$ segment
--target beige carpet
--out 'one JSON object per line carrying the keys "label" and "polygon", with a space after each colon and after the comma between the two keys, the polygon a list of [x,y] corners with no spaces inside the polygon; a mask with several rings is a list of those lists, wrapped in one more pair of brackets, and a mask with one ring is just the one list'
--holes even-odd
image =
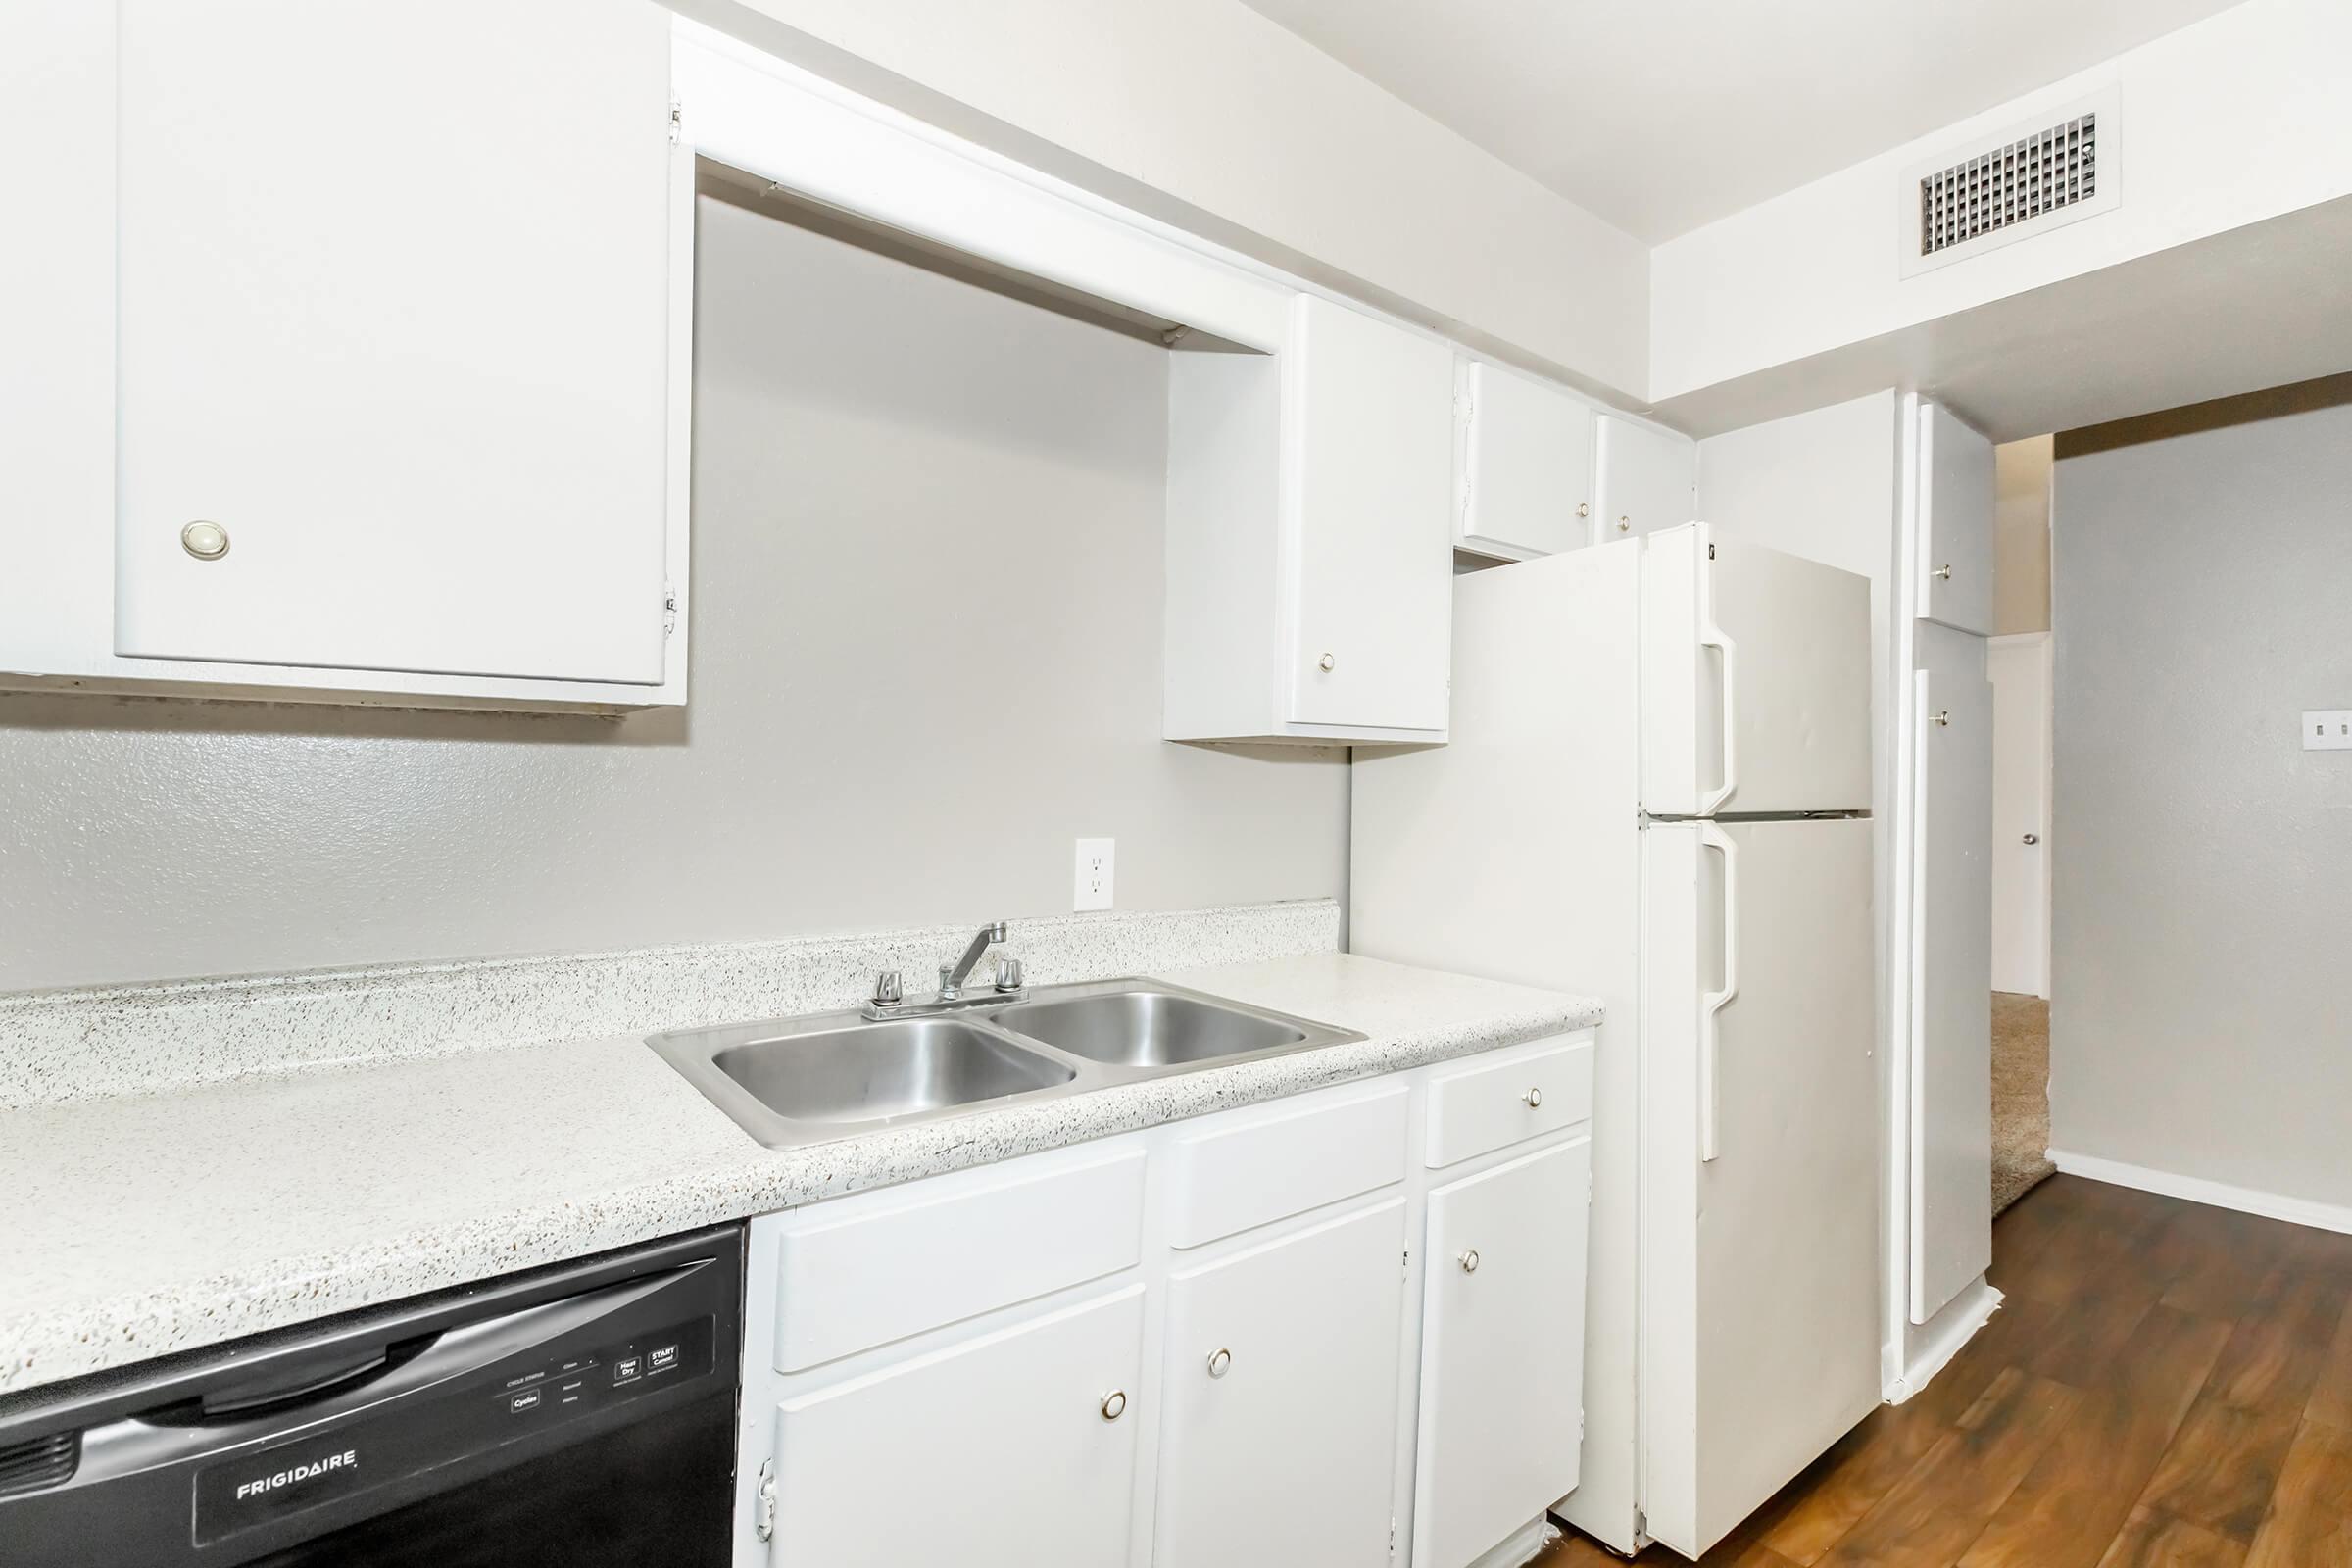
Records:
{"label": "beige carpet", "polygon": [[2033,996],[1994,992],[1992,999],[1992,1141],[1991,1163],[1992,1211],[1996,1216],[2056,1169],[2047,1159],[2050,1126],[2048,1092],[2048,1002]]}

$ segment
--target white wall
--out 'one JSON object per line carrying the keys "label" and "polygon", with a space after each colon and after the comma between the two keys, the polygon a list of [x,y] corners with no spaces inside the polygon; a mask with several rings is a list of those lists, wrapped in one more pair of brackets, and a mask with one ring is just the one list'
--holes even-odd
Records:
{"label": "white wall", "polygon": [[2352,560],[2352,377],[2060,437],[2055,484],[2056,775],[2051,1130],[2056,1150],[2316,1203],[2351,1206],[2352,1006],[2343,983],[2352,913],[2352,752],[2302,752],[2299,710],[2352,706],[2352,617],[2345,607]]}
{"label": "white wall", "polygon": [[1111,198],[1533,366],[1567,371],[1588,388],[1640,400],[1647,378],[1648,254],[1642,244],[1549,191],[1235,0],[1157,0],[1152,4],[1094,4],[1079,0],[671,0],[677,9],[875,98]]}
{"label": "white wall", "polygon": [[[2076,74],[1664,244],[1651,255],[1651,398],[1661,401],[2174,247],[2352,193],[2352,94],[2343,90],[2344,62],[2352,58],[2352,9],[2335,0],[2250,0]],[[2043,110],[2111,84],[2121,85],[2116,127],[2123,196],[2118,210],[1904,280],[1896,270],[1906,169],[1918,160],[2026,122]]]}
{"label": "white wall", "polygon": [[499,953],[589,949],[1066,910],[1075,835],[1115,835],[1123,908],[1345,895],[1348,769],[1337,751],[1256,754],[1169,745],[1158,739],[1166,403],[1164,352],[1150,344],[943,278],[706,198],[701,205],[696,380],[694,702],[688,710],[610,720],[56,696],[0,698],[0,989]]}

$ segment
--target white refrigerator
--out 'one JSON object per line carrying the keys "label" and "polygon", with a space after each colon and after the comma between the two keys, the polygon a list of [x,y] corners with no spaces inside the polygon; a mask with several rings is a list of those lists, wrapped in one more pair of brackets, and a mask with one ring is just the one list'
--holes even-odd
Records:
{"label": "white refrigerator", "polygon": [[[1880,1234],[1869,584],[1865,578],[1759,547],[1701,523],[1456,578],[1451,742],[1440,748],[1354,754],[1350,949],[1367,956],[1598,995],[1606,1004],[1597,1056],[1581,1480],[1557,1511],[1620,1551],[1653,1539],[1695,1558],[1880,1402]],[[1544,1346],[1526,1347],[1531,1375],[1542,1375]]]}

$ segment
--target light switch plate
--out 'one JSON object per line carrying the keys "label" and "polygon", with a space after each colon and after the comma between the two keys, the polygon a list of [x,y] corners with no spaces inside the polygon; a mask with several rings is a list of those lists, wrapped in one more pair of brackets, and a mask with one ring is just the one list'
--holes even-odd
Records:
{"label": "light switch plate", "polygon": [[2305,710],[2302,714],[2302,746],[2307,751],[2329,750],[2352,750],[2352,710]]}
{"label": "light switch plate", "polygon": [[1080,838],[1076,842],[1072,909],[1076,911],[1106,910],[1112,908],[1115,862],[1115,840],[1108,838]]}

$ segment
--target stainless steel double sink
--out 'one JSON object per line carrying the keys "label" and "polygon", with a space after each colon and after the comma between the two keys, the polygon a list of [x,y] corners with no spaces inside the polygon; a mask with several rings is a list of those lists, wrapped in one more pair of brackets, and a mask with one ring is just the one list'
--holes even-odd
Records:
{"label": "stainless steel double sink", "polygon": [[868,1021],[855,1011],[669,1032],[649,1037],[651,1046],[756,1139],[770,1147],[796,1147],[966,1111],[1072,1095],[1115,1084],[1270,1056],[1365,1038],[1356,1033],[1149,979],[1130,978],[1035,989],[1020,1000],[945,1014]]}

